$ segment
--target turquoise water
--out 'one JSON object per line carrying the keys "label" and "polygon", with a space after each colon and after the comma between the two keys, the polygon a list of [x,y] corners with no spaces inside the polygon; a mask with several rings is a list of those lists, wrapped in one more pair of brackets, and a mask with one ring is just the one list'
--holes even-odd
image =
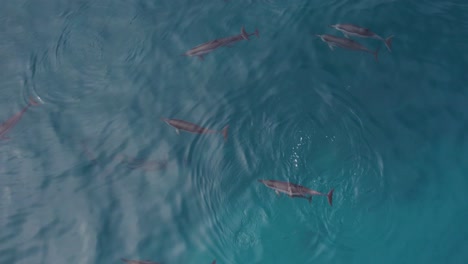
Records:
{"label": "turquoise water", "polygon": [[[0,7],[0,122],[4,122],[25,107],[30,96],[41,104],[30,108],[0,143],[0,263],[122,263],[119,259],[147,259],[164,263],[219,263],[468,263],[468,206],[466,192],[468,185],[468,99],[467,76],[468,4],[464,1],[273,1],[114,1],[21,1],[5,0]],[[370,54],[340,49],[330,50],[315,34],[343,35],[327,25],[347,22],[364,26],[385,37],[394,34],[392,54],[378,40],[354,38],[373,51],[380,47],[378,64]],[[335,187],[333,207],[322,197],[315,197],[310,205],[307,200],[275,195],[274,191],[257,182],[261,178],[294,182],[325,193]],[[250,33],[258,29],[261,35],[214,51],[201,60],[180,55],[196,45],[215,39],[239,34],[242,26]],[[196,135],[181,131],[179,135],[160,118],[178,118],[217,130],[230,125],[226,143],[220,135]]]}

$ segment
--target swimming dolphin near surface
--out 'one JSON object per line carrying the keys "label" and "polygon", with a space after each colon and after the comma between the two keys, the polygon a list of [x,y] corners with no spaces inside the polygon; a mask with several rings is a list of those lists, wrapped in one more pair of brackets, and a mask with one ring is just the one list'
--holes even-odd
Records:
{"label": "swimming dolphin near surface", "polygon": [[334,190],[335,189],[331,189],[328,194],[321,193],[303,186],[287,182],[278,181],[274,180],[261,180],[257,180],[272,189],[274,189],[276,194],[280,196],[280,193],[284,193],[291,197],[297,197],[309,199],[309,204],[312,200],[312,196],[316,195],[321,196],[327,196],[329,204],[332,205],[332,198]]}
{"label": "swimming dolphin near surface", "polygon": [[322,35],[315,35],[320,38],[327,44],[332,51],[336,46],[343,48],[360,51],[366,52],[374,55],[376,61],[378,61],[378,48],[375,52],[368,49],[362,45],[355,41],[347,38],[342,38],[331,35],[326,34]]}
{"label": "swimming dolphin near surface", "polygon": [[0,140],[9,139],[6,135],[20,120],[24,114],[29,108],[31,106],[35,106],[39,104],[31,98],[30,97],[28,105],[22,109],[22,110],[11,117],[6,121],[2,124],[0,126]]}
{"label": "swimming dolphin near surface", "polygon": [[243,25],[241,29],[241,33],[242,34],[229,37],[213,40],[199,45],[189,50],[182,55],[187,56],[197,56],[202,60],[204,59],[204,55],[220,47],[224,46],[228,46],[236,42],[243,40],[249,40],[249,36],[255,35],[259,38],[259,33],[257,29],[256,29],[254,33],[250,33],[250,34],[246,32],[244,27]]}
{"label": "swimming dolphin near surface", "polygon": [[370,38],[377,39],[383,41],[388,50],[391,52],[391,48],[392,40],[394,36],[392,35],[388,37],[385,39],[373,32],[366,28],[363,28],[355,25],[349,24],[336,24],[334,25],[330,25],[330,27],[334,28],[340,31],[348,38],[349,36],[353,36],[365,38]]}
{"label": "swimming dolphin near surface", "polygon": [[216,264],[216,260],[213,260],[212,264]]}
{"label": "swimming dolphin near surface", "polygon": [[184,130],[192,133],[203,134],[212,134],[221,133],[223,136],[225,141],[227,140],[228,132],[229,125],[226,125],[221,131],[204,128],[192,123],[183,120],[177,119],[172,119],[162,118],[162,120],[171,126],[175,128],[176,128],[176,133],[179,134],[179,130]]}
{"label": "swimming dolphin near surface", "polygon": [[126,263],[129,264],[159,264],[161,263],[154,262],[147,260],[130,260],[123,258],[121,260]]}
{"label": "swimming dolphin near surface", "polygon": [[157,160],[153,160],[137,159],[128,157],[125,155],[119,155],[118,160],[127,164],[128,168],[135,169],[139,168],[145,171],[149,171],[162,170],[167,168],[168,164],[168,159]]}

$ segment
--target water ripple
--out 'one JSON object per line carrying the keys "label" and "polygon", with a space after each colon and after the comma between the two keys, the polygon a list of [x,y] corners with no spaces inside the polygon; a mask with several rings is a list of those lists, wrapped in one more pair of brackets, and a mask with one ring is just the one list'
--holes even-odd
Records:
{"label": "water ripple", "polygon": [[[103,60],[103,41],[101,36],[92,29],[75,28],[71,26],[65,26],[57,42],[54,53],[49,50],[41,54],[32,54],[30,61],[30,67],[31,71],[30,76],[35,93],[48,102],[53,104],[70,103],[76,102],[88,95],[94,93],[97,88],[107,86],[107,69],[106,64]],[[49,87],[62,87],[58,90],[54,90]],[[51,85],[59,83],[63,85]]]}
{"label": "water ripple", "polygon": [[[224,248],[233,248],[237,251],[247,252],[253,258],[260,257],[267,248],[261,230],[267,230],[281,213],[277,207],[284,203],[295,204],[287,219],[295,219],[303,224],[313,219],[312,224],[306,224],[308,230],[316,230],[317,234],[305,243],[301,238],[306,247],[314,246],[314,255],[306,254],[302,257],[312,260],[327,256],[332,259],[331,249],[352,251],[360,247],[355,241],[372,241],[376,245],[389,239],[394,229],[389,217],[392,213],[393,205],[383,176],[384,164],[382,158],[368,143],[369,129],[365,125],[368,114],[346,91],[332,90],[326,86],[317,86],[298,99],[293,90],[284,91],[285,84],[280,82],[266,91],[260,96],[236,105],[238,110],[230,108],[230,112],[220,115],[222,107],[207,107],[215,110],[202,114],[205,121],[199,122],[205,126],[221,128],[224,123],[219,120],[230,120],[230,137],[225,143],[219,135],[183,135],[192,139],[187,147],[193,166],[191,176],[192,188],[201,200],[193,205],[205,216],[197,235],[193,235],[196,244],[203,244],[216,254],[220,260],[231,261],[234,257],[232,252],[225,252]],[[333,207],[328,207],[326,200],[316,196],[311,207],[302,200],[285,201],[286,197],[279,197],[256,182],[260,177],[295,182],[323,192],[336,188]],[[221,105],[229,105],[240,97],[245,98],[244,91],[240,90],[225,95]],[[381,229],[371,231],[366,227],[373,221],[381,221]],[[295,105],[283,105],[279,102],[290,101],[294,97]],[[274,109],[274,112],[262,113],[262,109]],[[246,113],[241,116],[232,111]],[[272,168],[266,164],[276,164]],[[197,111],[195,106],[190,112]],[[271,141],[272,137],[280,140]],[[283,233],[279,235],[292,237]]]}

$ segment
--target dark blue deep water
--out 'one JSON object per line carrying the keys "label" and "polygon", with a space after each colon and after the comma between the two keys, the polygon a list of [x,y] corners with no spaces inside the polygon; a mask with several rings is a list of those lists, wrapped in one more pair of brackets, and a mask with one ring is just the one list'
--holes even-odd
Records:
{"label": "dark blue deep water", "polygon": [[[224,264],[326,263],[468,263],[468,2],[464,0],[358,0],[354,1],[262,0],[254,1],[122,0],[3,0],[0,5],[0,129],[10,128],[0,142],[0,264],[121,263],[121,258],[167,263]],[[349,23],[367,27],[382,37],[394,36],[391,54],[378,39],[352,38],[373,51],[378,49],[378,63],[371,54],[337,48],[332,51],[315,34],[344,35],[328,25]],[[310,205],[306,199],[279,196],[259,182],[259,178],[288,181],[325,193],[334,187],[333,206],[323,197],[315,197]],[[249,34],[258,29],[260,38],[254,36],[206,54],[203,58],[180,56],[194,46],[219,38],[238,35],[243,25]],[[160,118],[177,118],[216,130],[230,125],[226,142],[220,134],[179,133]],[[40,104],[29,107],[14,127],[8,120],[28,105],[29,97]]]}

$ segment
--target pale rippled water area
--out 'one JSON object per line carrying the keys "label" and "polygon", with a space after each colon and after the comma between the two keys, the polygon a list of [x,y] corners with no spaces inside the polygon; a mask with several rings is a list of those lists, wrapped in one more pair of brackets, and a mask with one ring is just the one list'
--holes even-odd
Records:
{"label": "pale rippled water area", "polygon": [[[461,0],[437,1],[282,1],[278,0],[240,1],[121,0],[75,1],[5,1],[0,4],[0,122],[4,123],[27,106],[30,97],[40,104],[31,106],[0,142],[0,263],[122,263],[121,258],[169,263],[231,264],[266,263],[468,263],[468,106],[467,73],[468,3]],[[391,54],[379,40],[352,38],[372,50],[379,50],[378,62],[369,54],[337,48],[332,51],[315,34],[344,35],[327,25],[349,23],[365,26],[383,37],[394,35]],[[259,178],[289,181],[326,193],[334,187],[333,206],[323,197],[314,197],[312,201],[280,195],[258,182]],[[206,54],[203,60],[181,54],[206,41],[240,34],[242,25],[249,34],[258,29],[259,35]],[[218,131],[229,124],[227,141],[219,134],[196,135],[181,130],[179,134],[161,118],[183,119]]]}

